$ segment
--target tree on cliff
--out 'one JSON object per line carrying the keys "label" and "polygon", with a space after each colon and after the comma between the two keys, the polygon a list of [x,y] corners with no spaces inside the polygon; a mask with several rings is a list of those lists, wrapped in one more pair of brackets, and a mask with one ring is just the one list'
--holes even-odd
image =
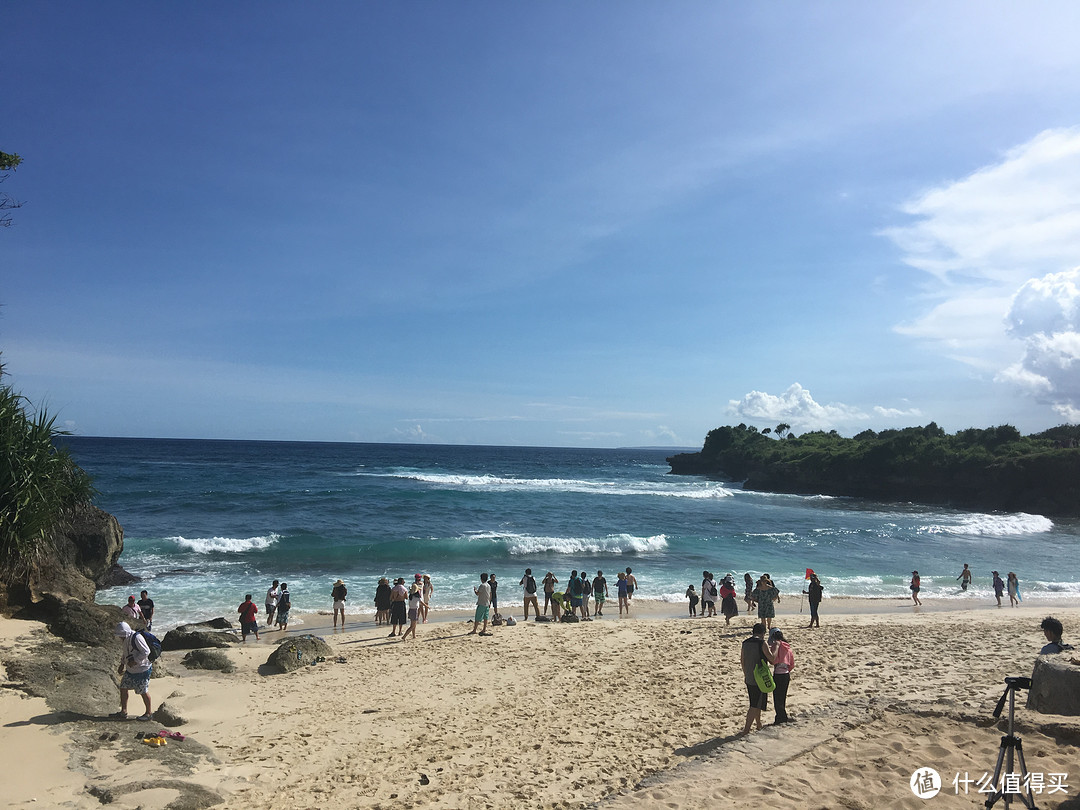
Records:
{"label": "tree on cliff", "polygon": [[[75,463],[66,450],[56,447],[55,438],[68,433],[55,427],[55,419],[42,410],[31,414],[26,398],[7,385],[0,384],[0,582],[10,585],[49,552],[55,533],[63,530],[66,522],[78,507],[89,503],[94,494],[90,476]],[[4,374],[4,366],[0,361],[0,382]]]}
{"label": "tree on cliff", "polygon": [[[13,223],[10,215],[1,212],[21,207],[22,203],[16,200],[6,193],[0,193],[0,226],[8,227]],[[13,171],[22,161],[21,157],[16,154],[10,154],[0,151],[0,172]],[[0,183],[7,179],[8,175],[4,174],[0,176]]]}

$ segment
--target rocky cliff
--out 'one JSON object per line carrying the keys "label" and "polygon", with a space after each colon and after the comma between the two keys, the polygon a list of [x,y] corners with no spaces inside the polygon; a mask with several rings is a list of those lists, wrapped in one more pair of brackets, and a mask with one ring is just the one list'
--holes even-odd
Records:
{"label": "rocky cliff", "polygon": [[0,584],[0,609],[15,609],[42,603],[48,595],[60,601],[74,599],[91,603],[98,588],[138,581],[119,566],[117,561],[123,549],[123,530],[115,517],[90,504],[78,509],[70,521],[52,537],[49,550],[24,576],[7,586]]}

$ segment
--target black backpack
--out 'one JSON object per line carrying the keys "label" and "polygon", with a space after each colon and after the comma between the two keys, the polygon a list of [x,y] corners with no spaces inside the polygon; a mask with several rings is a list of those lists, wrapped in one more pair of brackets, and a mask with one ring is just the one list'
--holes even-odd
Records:
{"label": "black backpack", "polygon": [[537,590],[536,582],[534,577],[528,575],[525,582],[525,589],[526,593],[531,594],[536,594]]}

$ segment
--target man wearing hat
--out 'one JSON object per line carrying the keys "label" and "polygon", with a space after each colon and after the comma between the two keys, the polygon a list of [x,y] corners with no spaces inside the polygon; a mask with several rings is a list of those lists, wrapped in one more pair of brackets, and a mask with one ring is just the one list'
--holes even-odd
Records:
{"label": "man wearing hat", "polygon": [[149,682],[152,670],[152,665],[149,659],[150,649],[142,635],[135,633],[127,623],[122,621],[116,625],[115,635],[122,640],[122,659],[116,673],[122,677],[119,685],[120,697],[120,711],[109,716],[118,719],[128,719],[127,709],[130,691],[134,691],[142,697],[145,709],[144,714],[136,719],[142,721],[150,721],[152,717],[151,699],[149,693]]}
{"label": "man wearing hat", "polygon": [[341,626],[344,630],[345,620],[345,602],[347,594],[347,589],[342,579],[339,578],[334,584],[332,591],[334,625],[335,629],[337,626],[339,614],[341,619]]}

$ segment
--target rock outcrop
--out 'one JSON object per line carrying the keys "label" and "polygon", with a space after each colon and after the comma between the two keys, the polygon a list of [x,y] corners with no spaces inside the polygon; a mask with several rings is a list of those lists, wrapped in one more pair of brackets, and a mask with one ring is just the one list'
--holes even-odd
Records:
{"label": "rock outcrop", "polygon": [[163,650],[167,651],[209,648],[225,648],[240,641],[233,631],[226,629],[216,629],[213,625],[218,624],[218,619],[211,622],[195,624],[181,625],[169,631],[161,641]]}
{"label": "rock outcrop", "polygon": [[282,643],[267,659],[266,666],[276,669],[280,672],[289,672],[316,662],[320,658],[324,659],[333,655],[333,649],[324,641],[315,635],[304,635],[289,639]]}
{"label": "rock outcrop", "polygon": [[1074,716],[1080,716],[1080,664],[1076,654],[1068,652],[1037,656],[1032,676],[1032,682],[1027,701],[1027,707],[1041,713]]}
{"label": "rock outcrop", "polygon": [[60,531],[54,532],[48,552],[18,580],[0,586],[0,609],[16,609],[31,606],[50,596],[63,600],[76,599],[92,604],[97,588],[138,580],[119,566],[117,561],[123,549],[123,530],[115,517],[94,506],[87,504],[79,509]]}

